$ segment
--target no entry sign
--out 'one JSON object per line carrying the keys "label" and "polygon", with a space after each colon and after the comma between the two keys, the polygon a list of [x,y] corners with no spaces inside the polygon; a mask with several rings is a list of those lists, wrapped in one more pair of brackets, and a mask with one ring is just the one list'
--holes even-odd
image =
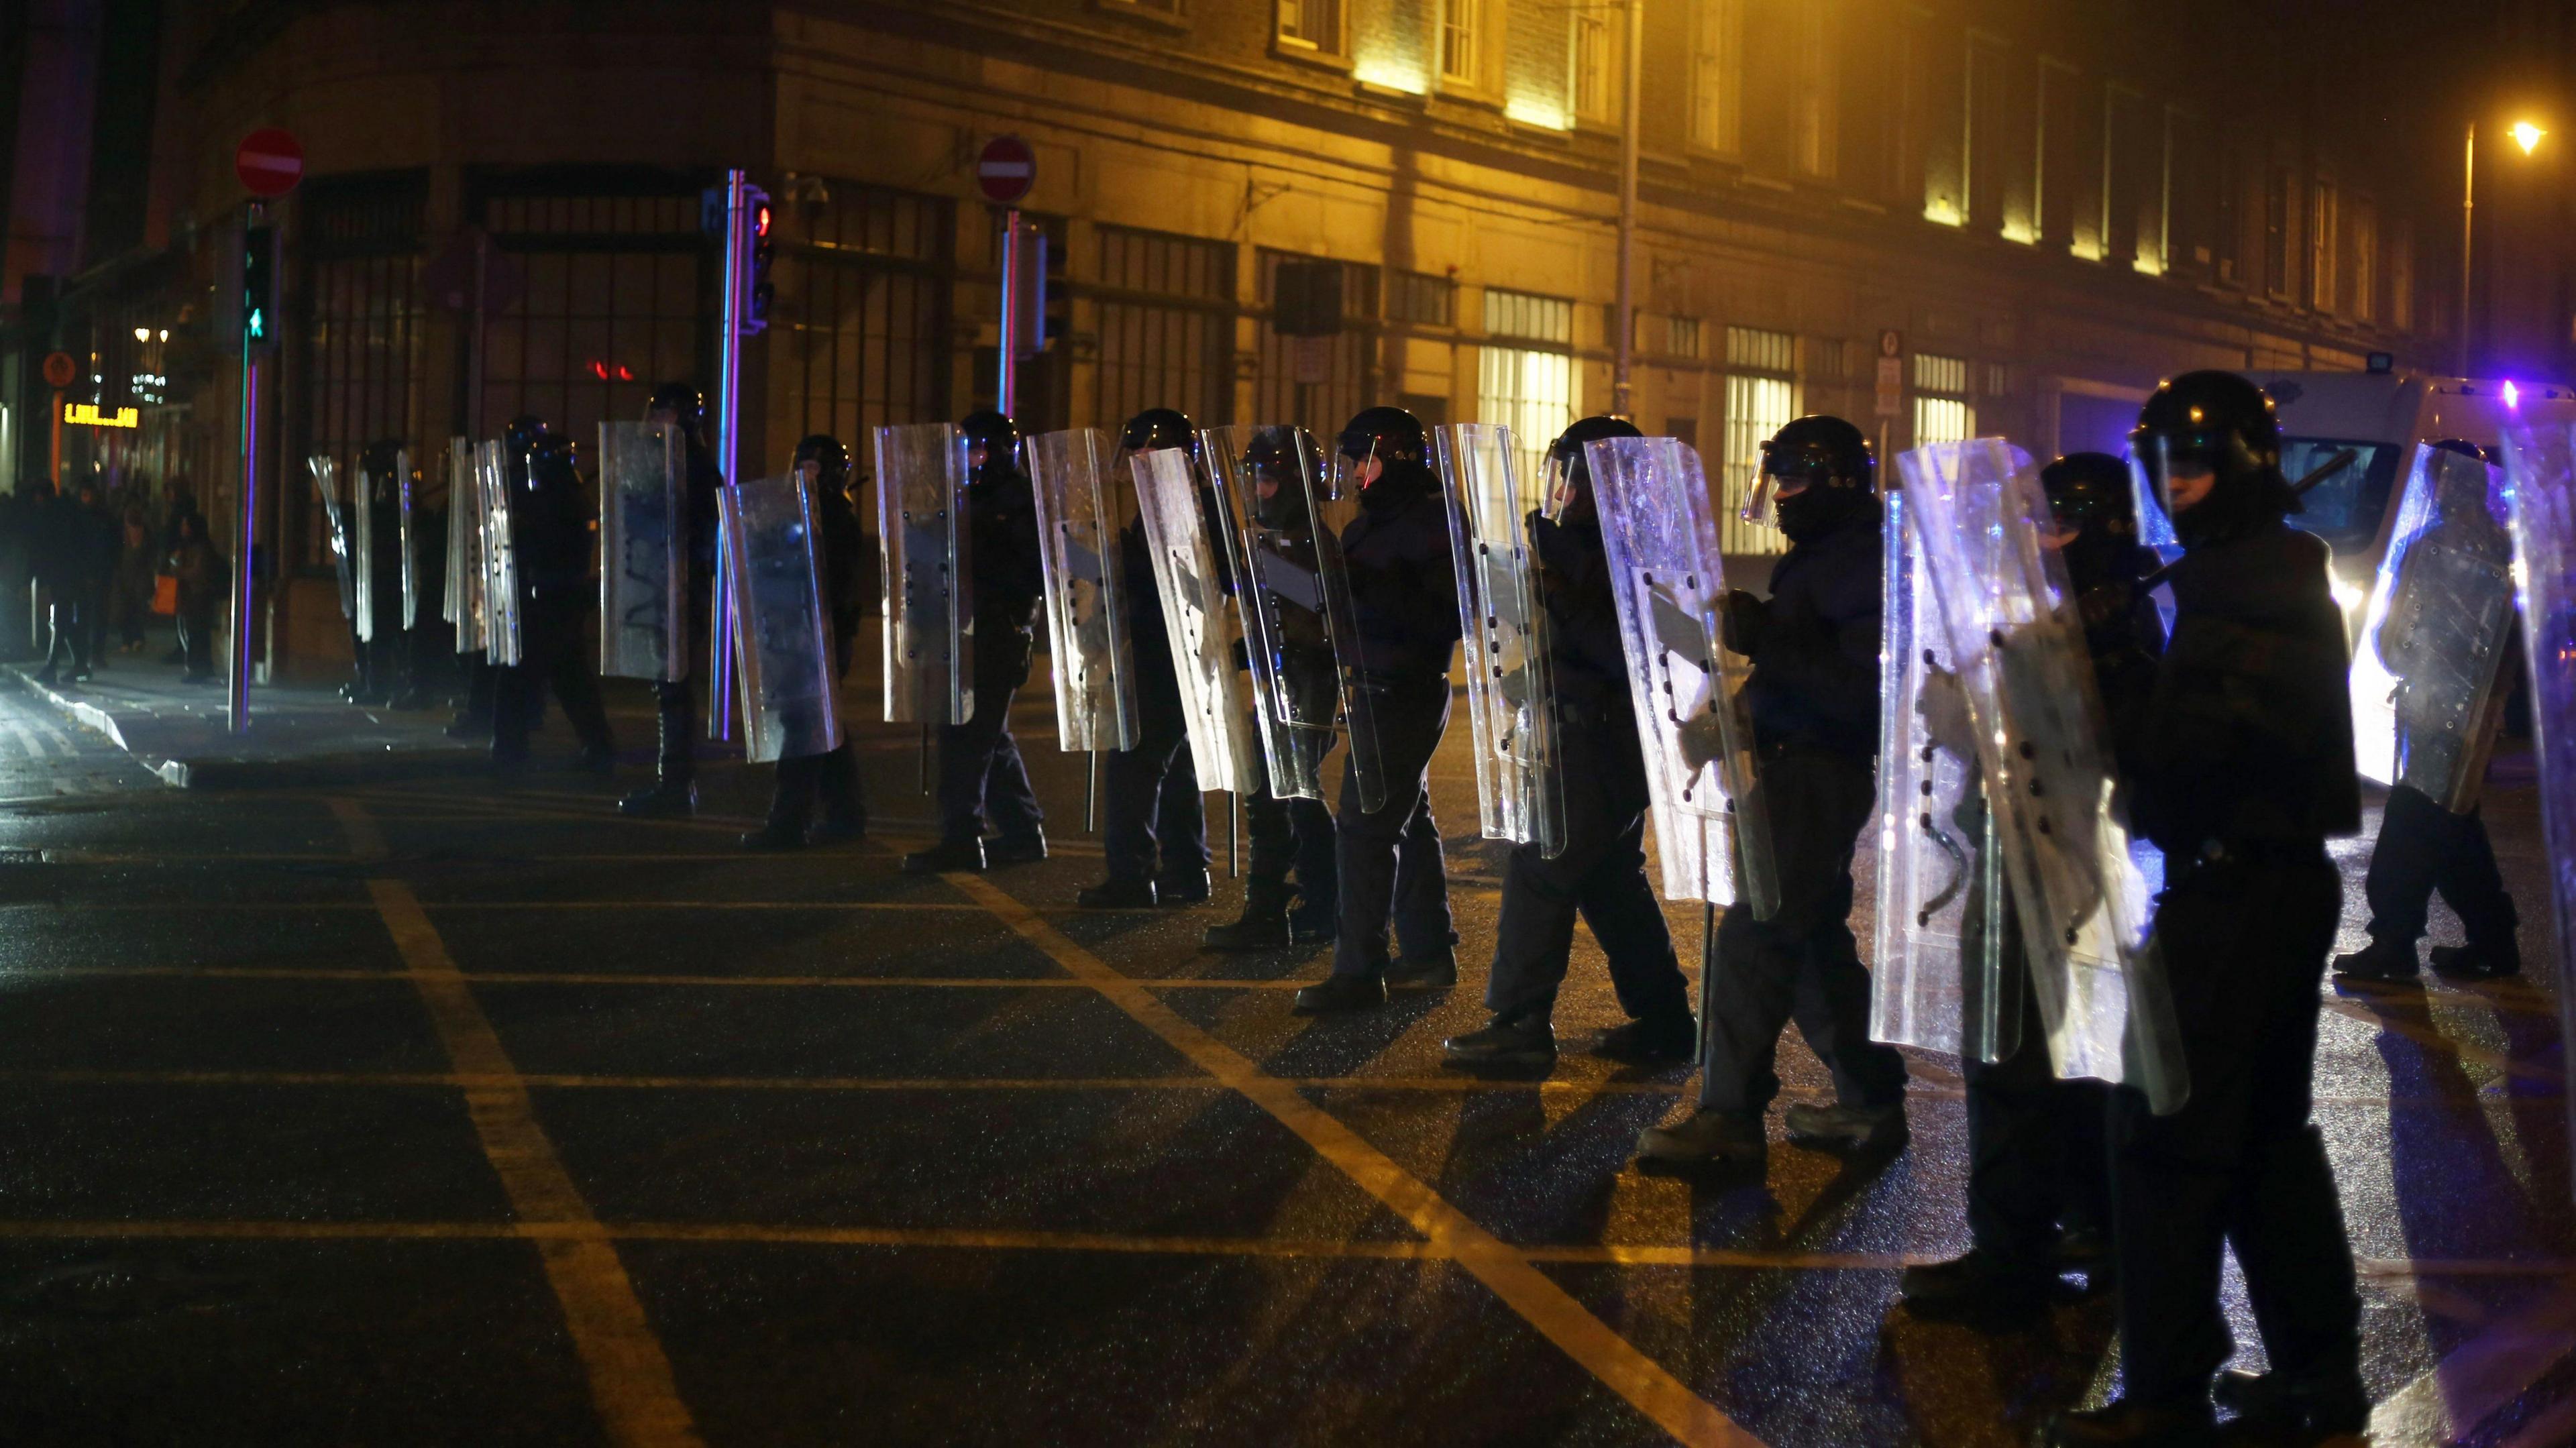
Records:
{"label": "no entry sign", "polygon": [[253,132],[242,141],[236,152],[236,173],[245,188],[255,196],[270,198],[282,196],[294,188],[304,171],[304,154],[300,144],[293,135],[283,129],[265,128]]}
{"label": "no entry sign", "polygon": [[977,164],[977,176],[980,191],[988,201],[998,205],[1013,205],[1024,197],[1033,185],[1035,168],[1033,151],[1025,141],[1015,136],[1005,135],[993,139],[984,146]]}

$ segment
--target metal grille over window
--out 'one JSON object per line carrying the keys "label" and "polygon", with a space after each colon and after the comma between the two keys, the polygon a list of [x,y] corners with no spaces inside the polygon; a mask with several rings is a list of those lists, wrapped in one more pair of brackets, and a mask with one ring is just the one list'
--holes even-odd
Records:
{"label": "metal grille over window", "polygon": [[1234,319],[1236,314],[1235,249],[1231,244],[1104,224],[1096,228],[1099,353],[1094,417],[1113,427],[1149,407],[1179,407],[1204,427],[1232,420]]}
{"label": "metal grille over window", "polygon": [[1721,552],[1743,554],[1776,553],[1786,548],[1786,538],[1775,530],[1745,522],[1740,515],[1758,474],[1762,443],[1798,415],[1793,334],[1730,325],[1726,330],[1726,396],[1718,518]]}
{"label": "metal grille over window", "polygon": [[1518,454],[1518,476],[1529,506],[1537,506],[1535,491],[1544,476],[1544,449],[1572,421],[1575,398],[1571,349],[1574,305],[1569,299],[1489,288],[1484,291],[1484,323],[1489,342],[1479,350],[1479,420],[1510,427]]}
{"label": "metal grille over window", "polygon": [[[391,185],[371,183],[313,192],[306,283],[312,308],[305,336],[304,385],[309,404],[301,453],[333,457],[343,477],[354,477],[359,452],[380,437],[410,440],[419,410],[422,302],[420,279],[426,185],[418,180]],[[328,566],[327,522],[318,508],[304,507],[291,562],[300,567]]]}
{"label": "metal grille over window", "polygon": [[1968,399],[1969,363],[1964,359],[1917,352],[1912,359],[1914,402],[1914,446],[1964,441],[1974,435],[1974,409]]}
{"label": "metal grille over window", "polygon": [[1387,316],[1390,321],[1415,325],[1447,328],[1455,325],[1455,283],[1445,276],[1399,270],[1388,274]]}
{"label": "metal grille over window", "polygon": [[1328,439],[1353,414],[1376,400],[1378,272],[1374,267],[1265,250],[1256,255],[1258,295],[1266,310],[1260,321],[1254,415],[1269,421],[1293,421]]}
{"label": "metal grille over window", "polygon": [[514,414],[534,413],[568,436],[591,438],[601,421],[637,419],[656,382],[701,374],[702,277],[711,241],[702,228],[698,193],[493,195],[483,203],[484,221],[498,248],[525,276],[521,301],[494,317],[488,330],[482,415],[489,431]]}
{"label": "metal grille over window", "polygon": [[817,181],[788,196],[772,307],[771,376],[790,401],[797,436],[824,432],[855,446],[878,426],[928,421],[947,415],[945,349],[953,256],[953,202],[839,181]]}

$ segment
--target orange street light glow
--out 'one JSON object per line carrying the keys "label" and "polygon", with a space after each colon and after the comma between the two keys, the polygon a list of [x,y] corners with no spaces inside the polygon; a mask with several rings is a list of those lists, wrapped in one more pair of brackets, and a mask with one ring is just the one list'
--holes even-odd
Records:
{"label": "orange street light glow", "polygon": [[2511,127],[2510,134],[2526,156],[2530,155],[2547,132],[2541,128],[2527,121],[2517,123]]}

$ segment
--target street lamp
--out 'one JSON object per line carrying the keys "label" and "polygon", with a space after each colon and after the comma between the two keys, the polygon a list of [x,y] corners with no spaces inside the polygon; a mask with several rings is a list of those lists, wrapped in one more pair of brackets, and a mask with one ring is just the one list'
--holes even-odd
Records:
{"label": "street lamp", "polygon": [[[2459,320],[2458,375],[2465,377],[2469,375],[2471,335],[2471,296],[2474,183],[2477,127],[2473,117],[2467,128],[2464,158],[2463,231]],[[2547,131],[2528,120],[2520,120],[2509,127],[2508,133],[2526,157],[2530,156]]]}

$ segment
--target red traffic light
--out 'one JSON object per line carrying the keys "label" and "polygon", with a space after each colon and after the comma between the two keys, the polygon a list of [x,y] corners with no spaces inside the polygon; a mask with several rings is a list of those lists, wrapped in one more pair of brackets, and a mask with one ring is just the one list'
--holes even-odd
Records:
{"label": "red traffic light", "polygon": [[771,207],[765,202],[756,207],[754,215],[754,236],[765,241],[770,233],[772,217]]}

